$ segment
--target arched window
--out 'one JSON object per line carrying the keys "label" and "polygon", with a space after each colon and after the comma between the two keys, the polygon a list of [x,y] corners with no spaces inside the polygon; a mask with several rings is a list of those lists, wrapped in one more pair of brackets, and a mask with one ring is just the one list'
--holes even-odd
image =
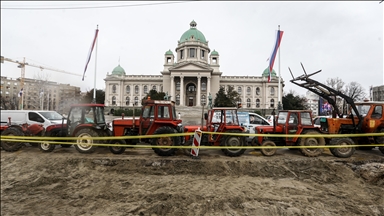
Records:
{"label": "arched window", "polygon": [[274,99],[271,99],[270,102],[270,107],[273,108],[274,106]]}
{"label": "arched window", "polygon": [[248,98],[247,101],[247,108],[250,108],[251,106],[251,99]]}
{"label": "arched window", "polygon": [[206,91],[206,83],[204,82],[202,82],[201,86],[201,90],[204,91]]}
{"label": "arched window", "polygon": [[135,89],[135,94],[138,94],[139,92],[139,88],[136,84]]}
{"label": "arched window", "polygon": [[177,95],[176,98],[176,104],[179,105],[180,105],[180,95]]}
{"label": "arched window", "polygon": [[201,105],[206,105],[206,96],[204,95],[202,95],[201,100]]}
{"label": "arched window", "polygon": [[259,108],[260,106],[260,100],[258,99],[256,99],[256,108]]}
{"label": "arched window", "polygon": [[163,86],[160,87],[160,92],[163,92]]}
{"label": "arched window", "polygon": [[112,105],[116,105],[116,97],[114,96],[112,96]]}
{"label": "arched window", "polygon": [[271,95],[274,95],[275,94],[275,90],[274,87],[271,87],[270,92]]}
{"label": "arched window", "polygon": [[237,91],[240,96],[242,93],[242,88],[239,86]]}
{"label": "arched window", "polygon": [[249,87],[247,87],[247,95],[250,95],[251,93],[251,88]]}
{"label": "arched window", "polygon": [[147,94],[148,92],[148,88],[146,84],[144,87],[144,93]]}
{"label": "arched window", "polygon": [[156,90],[156,86],[154,84],[152,88],[154,90]]}
{"label": "arched window", "polygon": [[130,86],[126,86],[126,93],[129,94],[130,92]]}
{"label": "arched window", "polygon": [[116,85],[113,85],[112,88],[112,93],[116,93]]}
{"label": "arched window", "polygon": [[260,88],[258,86],[256,89],[256,95],[259,95],[260,93]]}
{"label": "arched window", "polygon": [[177,82],[176,85],[176,90],[179,91],[180,91],[180,82]]}
{"label": "arched window", "polygon": [[134,99],[135,103],[135,105],[138,105],[138,99],[137,95]]}
{"label": "arched window", "polygon": [[126,97],[126,105],[129,105],[130,103],[130,97]]}

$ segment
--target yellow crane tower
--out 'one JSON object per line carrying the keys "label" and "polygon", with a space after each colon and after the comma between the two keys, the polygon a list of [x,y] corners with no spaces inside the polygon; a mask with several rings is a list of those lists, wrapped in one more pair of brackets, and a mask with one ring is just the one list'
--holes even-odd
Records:
{"label": "yellow crane tower", "polygon": [[[3,56],[1,56],[1,63],[4,63],[4,61],[12,62],[18,64],[18,68],[21,68],[20,88],[20,91],[23,91],[24,86],[25,70],[25,66],[29,66],[39,68],[42,70],[44,70],[44,69],[58,72],[62,73],[69,74],[82,77],[81,76],[83,75],[79,74],[73,73],[62,70],[60,70],[43,66],[36,65],[25,62],[25,57],[23,58],[23,62],[18,62],[20,61],[10,59]],[[21,98],[19,101],[19,107],[22,111],[23,107],[23,94]]]}

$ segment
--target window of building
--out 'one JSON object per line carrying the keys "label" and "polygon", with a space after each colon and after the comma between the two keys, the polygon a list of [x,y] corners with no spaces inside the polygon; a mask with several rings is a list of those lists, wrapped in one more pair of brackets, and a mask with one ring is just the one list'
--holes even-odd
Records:
{"label": "window of building", "polygon": [[206,91],[206,83],[204,82],[202,82],[201,86],[201,90],[204,91]]}
{"label": "window of building", "polygon": [[251,99],[248,98],[247,101],[247,108],[250,108],[251,106]]}
{"label": "window of building", "polygon": [[112,96],[112,105],[116,105],[116,97],[114,96]]}
{"label": "window of building", "polygon": [[176,98],[176,104],[179,105],[180,105],[180,95],[177,95]]}
{"label": "window of building", "polygon": [[156,90],[156,86],[154,84],[152,88],[154,90]]}
{"label": "window of building", "polygon": [[260,88],[258,86],[256,89],[256,95],[259,95],[260,93]]}
{"label": "window of building", "polygon": [[190,48],[189,51],[189,57],[191,58],[195,58],[196,50],[195,48]]}
{"label": "window of building", "polygon": [[113,85],[112,88],[112,93],[116,93],[116,85]]}
{"label": "window of building", "polygon": [[147,94],[148,92],[148,88],[146,84],[144,87],[144,93]]}
{"label": "window of building", "polygon": [[250,95],[251,93],[251,88],[249,87],[247,87],[247,95]]}
{"label": "window of building", "polygon": [[201,100],[201,105],[206,105],[206,96],[204,95],[202,95]]}
{"label": "window of building", "polygon": [[260,100],[258,99],[256,99],[256,108],[259,108],[260,106]]}
{"label": "window of building", "polygon": [[176,90],[179,91],[180,91],[180,82],[177,82],[176,85]]}
{"label": "window of building", "polygon": [[240,96],[242,93],[242,88],[239,86],[237,91]]}
{"label": "window of building", "polygon": [[126,97],[126,105],[129,105],[130,103],[130,97]]}
{"label": "window of building", "polygon": [[271,99],[270,102],[270,107],[273,108],[274,106],[274,99]]}
{"label": "window of building", "polygon": [[163,86],[160,86],[160,92],[163,92]]}
{"label": "window of building", "polygon": [[270,94],[273,95],[275,94],[275,90],[274,87],[271,87],[270,92],[271,90]]}
{"label": "window of building", "polygon": [[212,63],[216,63],[217,62],[217,58],[215,57],[213,58],[212,59]]}
{"label": "window of building", "polygon": [[184,57],[184,52],[183,51],[185,50],[180,50],[180,59],[183,59]]}
{"label": "window of building", "polygon": [[139,92],[139,88],[136,84],[135,89],[135,94],[138,94]]}
{"label": "window of building", "polygon": [[167,63],[171,63],[171,57],[167,57]]}
{"label": "window of building", "polygon": [[205,50],[201,50],[201,59],[204,59],[205,57]]}
{"label": "window of building", "polygon": [[135,106],[136,105],[138,105],[138,99],[137,95],[134,99]]}
{"label": "window of building", "polygon": [[130,86],[126,86],[126,92],[127,94],[130,93]]}

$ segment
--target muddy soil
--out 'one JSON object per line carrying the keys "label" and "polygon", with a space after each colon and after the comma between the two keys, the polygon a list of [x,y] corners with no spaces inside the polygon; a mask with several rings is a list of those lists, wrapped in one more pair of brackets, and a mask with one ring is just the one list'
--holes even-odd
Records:
{"label": "muddy soil", "polygon": [[247,150],[245,154],[235,158],[227,157],[219,150],[200,149],[200,159],[194,159],[181,154],[170,157],[159,157],[150,149],[129,149],[121,155],[114,155],[105,148],[100,148],[93,154],[80,154],[73,148],[57,148],[51,153],[41,153],[37,147],[28,146],[14,153],[1,151],[1,215],[151,215],[221,215],[378,215],[384,215],[384,155],[376,149],[369,151],[357,151],[351,158],[343,159],[334,157],[328,150],[316,158],[308,158],[295,151],[280,148],[275,156],[269,157],[262,156],[259,151]]}

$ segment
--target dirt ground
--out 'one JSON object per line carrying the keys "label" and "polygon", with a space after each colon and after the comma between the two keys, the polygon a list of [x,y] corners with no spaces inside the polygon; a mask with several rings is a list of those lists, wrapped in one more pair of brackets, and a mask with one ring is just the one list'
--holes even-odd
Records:
{"label": "dirt ground", "polygon": [[384,215],[384,155],[377,149],[366,151],[357,151],[351,158],[343,159],[334,157],[328,150],[316,158],[308,158],[293,150],[279,149],[276,155],[269,157],[262,156],[259,151],[247,150],[245,154],[235,158],[227,157],[219,150],[201,149],[199,161],[181,154],[170,157],[159,157],[150,149],[129,149],[121,155],[114,155],[105,148],[99,148],[95,153],[87,155],[78,153],[74,148],[58,148],[50,153],[41,153],[37,147],[27,146],[14,153],[1,151],[1,215],[151,215],[271,215]]}

